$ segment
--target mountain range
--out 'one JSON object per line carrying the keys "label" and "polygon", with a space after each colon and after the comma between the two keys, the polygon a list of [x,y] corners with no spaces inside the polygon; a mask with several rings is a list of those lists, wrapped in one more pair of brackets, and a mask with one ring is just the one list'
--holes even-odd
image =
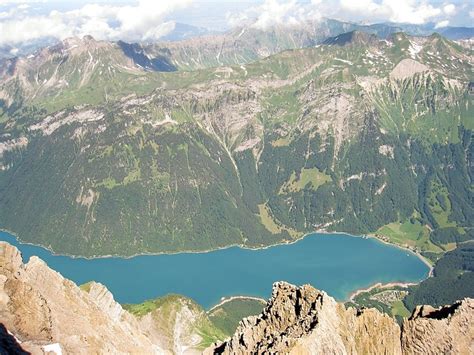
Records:
{"label": "mountain range", "polygon": [[[436,34],[428,37],[411,37],[400,32],[386,39],[356,31],[326,39],[322,45],[289,50],[250,63],[186,71],[161,72],[150,70],[158,65],[179,67],[173,56],[153,58],[121,43],[97,41],[90,37],[70,39],[29,56],[7,61],[2,67],[0,90],[2,117],[0,199],[4,207],[0,213],[4,228],[18,233],[22,239],[48,246],[57,252],[85,255],[125,254],[213,249],[236,244],[256,247],[292,240],[317,229],[384,234],[395,240],[404,228],[413,232],[406,244],[433,255],[449,250],[449,243],[471,238],[473,214],[472,171],[472,52]],[[202,63],[214,55],[200,50]],[[186,40],[180,49],[184,54],[188,49]]]}
{"label": "mountain range", "polygon": [[[244,25],[224,31],[216,31],[179,22],[175,22],[172,31],[160,38],[160,43],[143,43],[135,45],[158,50],[169,45],[173,48],[177,48],[172,42],[196,39],[201,42],[208,41],[217,45],[238,41],[240,45],[248,46],[245,40],[260,40],[262,44],[276,42],[275,46],[281,46],[280,50],[314,45],[329,37],[355,30],[375,34],[381,37],[386,37],[393,33],[402,32],[412,35],[426,36],[434,33],[438,33],[451,40],[462,40],[474,37],[474,29],[470,27],[458,27],[448,26],[439,28],[433,23],[418,25],[398,23],[379,23],[368,25],[347,22],[326,18],[315,20],[309,20],[293,26],[283,25],[275,25],[260,30],[255,27],[251,21]],[[0,46],[0,60],[22,56],[26,56],[45,46],[57,44],[60,40],[50,37],[46,37],[20,43],[15,46],[11,44]],[[245,56],[264,54],[265,49],[258,53],[241,53],[242,57],[233,59],[240,63]],[[238,40],[246,31],[247,35],[241,40]],[[195,62],[186,66],[194,66]],[[282,36],[287,38],[282,40]]]}

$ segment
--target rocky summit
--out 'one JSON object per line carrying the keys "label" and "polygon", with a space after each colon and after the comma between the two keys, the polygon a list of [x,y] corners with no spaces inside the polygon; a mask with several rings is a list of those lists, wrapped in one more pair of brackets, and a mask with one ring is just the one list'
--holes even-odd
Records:
{"label": "rocky summit", "polygon": [[19,250],[4,241],[0,245],[0,353],[20,353],[26,351],[36,354],[51,353],[61,354],[122,353],[148,354],[153,353],[213,353],[236,354],[262,353],[325,354],[396,354],[439,353],[468,354],[474,351],[474,299],[465,299],[452,305],[436,309],[428,306],[417,307],[410,319],[405,319],[400,327],[394,319],[374,309],[363,309],[347,308],[324,292],[307,285],[299,287],[283,282],[274,283],[272,296],[260,315],[248,317],[241,321],[234,335],[223,342],[217,342],[203,351],[206,340],[222,338],[223,333],[212,329],[212,324],[200,307],[182,297],[172,297],[151,307],[149,302],[142,305],[123,307],[114,300],[113,296],[103,285],[93,282],[79,287],[48,267],[40,258],[33,257],[24,265]]}
{"label": "rocky summit", "polygon": [[324,292],[307,285],[299,287],[283,282],[274,283],[272,296],[262,314],[242,320],[236,332],[231,339],[207,349],[206,354],[287,353],[294,354],[472,354],[474,350],[474,299],[465,299],[455,304],[437,309],[427,306],[419,306],[409,319],[405,319],[400,327],[395,320],[373,309],[364,309],[346,308]]}

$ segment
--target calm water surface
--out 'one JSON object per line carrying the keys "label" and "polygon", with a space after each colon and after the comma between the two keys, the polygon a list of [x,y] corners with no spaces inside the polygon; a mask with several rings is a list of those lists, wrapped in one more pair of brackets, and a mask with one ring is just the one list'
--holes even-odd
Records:
{"label": "calm water surface", "polygon": [[415,255],[404,250],[380,242],[374,239],[361,238],[338,234],[312,234],[294,244],[277,246],[260,250],[249,250],[236,247],[205,253],[187,253],[168,255],[139,256],[128,259],[114,257],[97,259],[87,259],[53,255],[47,250],[40,247],[19,243],[12,235],[0,231],[0,240],[6,241],[18,247],[22,253],[25,262],[33,255],[39,256],[52,268],[78,284],[82,284],[92,280],[103,283],[113,293],[116,300],[121,303],[138,303],[170,293],[182,294],[192,298],[207,309],[219,302],[221,297],[237,295],[257,296],[267,298],[271,295],[272,282],[284,280],[298,285],[308,283],[325,291],[337,299],[344,300],[356,289],[367,287],[377,282],[416,282],[428,277],[428,267]]}

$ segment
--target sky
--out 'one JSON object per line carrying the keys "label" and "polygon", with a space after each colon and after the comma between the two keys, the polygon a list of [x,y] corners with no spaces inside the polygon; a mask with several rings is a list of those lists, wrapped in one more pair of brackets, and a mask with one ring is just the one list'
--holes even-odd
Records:
{"label": "sky", "polygon": [[74,36],[92,35],[96,39],[135,41],[154,41],[173,31],[176,22],[180,22],[219,31],[245,24],[264,29],[275,24],[295,25],[304,21],[317,20],[324,17],[353,22],[369,23],[392,22],[418,24],[434,23],[438,28],[449,26],[474,26],[474,0],[260,0],[256,1],[216,0],[117,0],[113,1],[99,0],[75,0],[71,1],[41,0],[32,1],[0,0],[0,45],[16,45],[33,41],[46,37],[59,39]]}

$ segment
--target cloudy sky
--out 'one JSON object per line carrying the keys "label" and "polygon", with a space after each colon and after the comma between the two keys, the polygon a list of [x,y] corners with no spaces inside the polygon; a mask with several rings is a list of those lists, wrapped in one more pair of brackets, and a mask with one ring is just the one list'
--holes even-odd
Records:
{"label": "cloudy sky", "polygon": [[385,22],[398,22],[416,24],[434,23],[437,27],[454,26],[473,26],[474,20],[473,0],[289,0],[232,1],[228,0],[118,0],[114,1],[92,0],[59,1],[55,0],[27,1],[0,0],[0,45],[15,45],[45,37],[62,38],[89,34],[98,39],[137,41],[150,41],[158,39],[173,30],[176,21],[215,30],[223,30],[246,23],[250,23],[259,28],[265,28],[274,24],[296,24],[303,21],[326,17],[349,21],[366,23]]}

